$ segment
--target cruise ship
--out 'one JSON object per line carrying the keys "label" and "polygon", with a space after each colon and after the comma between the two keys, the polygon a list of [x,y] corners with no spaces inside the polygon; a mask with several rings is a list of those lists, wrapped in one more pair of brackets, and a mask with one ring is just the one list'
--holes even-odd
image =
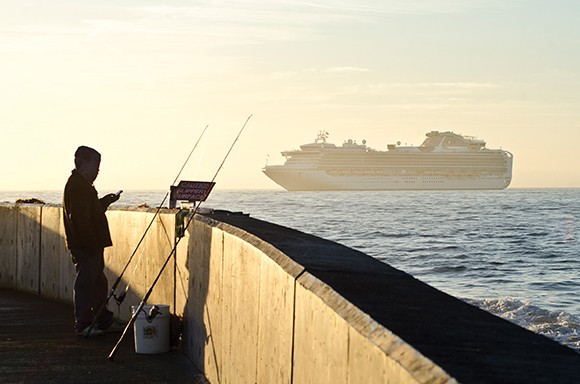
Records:
{"label": "cruise ship", "polygon": [[338,146],[327,141],[329,134],[325,131],[319,131],[314,143],[302,145],[298,150],[283,151],[282,155],[287,159],[283,165],[267,165],[261,170],[272,180],[289,191],[387,190],[425,190],[472,189],[505,189],[511,183],[513,155],[509,152],[501,149],[487,149],[485,141],[451,132],[430,131],[421,146],[402,146],[400,142],[396,144],[389,144],[386,151],[376,150],[367,146],[364,139],[360,145],[351,139]]}

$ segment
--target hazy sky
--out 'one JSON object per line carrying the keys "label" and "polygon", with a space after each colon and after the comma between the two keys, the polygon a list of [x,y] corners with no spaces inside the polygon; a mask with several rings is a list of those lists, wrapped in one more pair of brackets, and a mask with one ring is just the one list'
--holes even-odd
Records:
{"label": "hazy sky", "polygon": [[61,190],[73,167],[73,153],[79,145],[90,145],[102,153],[101,173],[96,183],[97,190],[167,189],[206,124],[210,128],[181,179],[211,180],[247,116],[254,114],[217,178],[217,188],[280,188],[260,171],[265,164],[283,163],[280,152],[313,141],[319,129],[330,132],[330,141],[339,144],[350,138],[379,150],[396,141],[419,146],[428,130],[448,130],[485,139],[489,148],[505,148],[514,154],[513,187],[580,187],[580,0],[367,0],[345,1],[300,0],[236,1],[54,0],[48,1],[2,0],[0,14],[0,190]]}

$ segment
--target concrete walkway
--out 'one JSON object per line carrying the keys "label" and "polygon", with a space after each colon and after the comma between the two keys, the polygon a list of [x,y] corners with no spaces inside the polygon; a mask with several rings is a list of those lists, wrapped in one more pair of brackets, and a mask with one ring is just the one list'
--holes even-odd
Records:
{"label": "concrete walkway", "polygon": [[192,363],[181,352],[174,350],[164,354],[146,355],[135,353],[133,334],[126,336],[113,362],[109,361],[107,357],[121,334],[107,334],[84,339],[73,332],[73,307],[67,304],[42,298],[38,296],[7,289],[0,288],[0,383],[146,383],[207,383],[203,375],[195,370]]}

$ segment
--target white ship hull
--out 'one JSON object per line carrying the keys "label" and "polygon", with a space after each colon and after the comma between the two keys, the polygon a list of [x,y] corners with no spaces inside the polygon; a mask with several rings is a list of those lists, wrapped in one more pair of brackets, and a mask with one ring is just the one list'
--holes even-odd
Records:
{"label": "white ship hull", "polygon": [[511,177],[490,176],[477,178],[434,176],[332,176],[321,170],[295,169],[285,169],[281,166],[270,166],[263,169],[264,173],[279,185],[289,191],[327,191],[350,190],[470,190],[493,190],[506,188],[511,183]]}
{"label": "white ship hull", "polygon": [[262,171],[272,180],[289,191],[385,190],[467,190],[503,189],[509,186],[512,178],[512,168],[513,156],[507,151],[486,149],[483,141],[447,132],[434,131],[427,134],[428,139],[419,147],[404,147],[389,145],[389,151],[377,151],[367,147],[365,141],[360,145],[350,140],[339,147],[326,142],[327,133],[320,134],[315,143],[303,145],[300,150],[286,151],[281,153],[287,158],[285,165],[266,166]]}

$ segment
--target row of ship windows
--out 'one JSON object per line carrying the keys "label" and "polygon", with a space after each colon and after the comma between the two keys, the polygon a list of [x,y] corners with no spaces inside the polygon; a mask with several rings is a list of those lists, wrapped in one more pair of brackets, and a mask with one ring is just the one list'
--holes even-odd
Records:
{"label": "row of ship windows", "polygon": [[319,167],[332,167],[349,168],[353,167],[368,168],[391,168],[395,167],[406,168],[415,168],[417,167],[426,168],[451,167],[449,168],[470,166],[478,168],[494,166],[499,167],[506,167],[509,163],[502,159],[486,159],[486,161],[470,159],[458,159],[448,160],[442,159],[430,161],[408,161],[404,160],[384,162],[380,161],[373,162],[373,161],[356,160],[324,159],[317,161],[310,159],[290,159],[286,161],[286,165],[296,165],[301,164],[306,166]]}
{"label": "row of ship windows", "polygon": [[[401,168],[406,169],[411,168],[423,168],[427,169],[442,168],[464,168],[468,167],[477,168],[500,167],[507,167],[507,163],[502,161],[492,162],[481,162],[463,161],[461,162],[433,162],[429,163],[419,162],[414,163],[406,162],[392,162],[387,165],[382,163],[354,162],[321,162],[315,165],[319,167],[338,168],[357,168],[380,169]],[[300,162],[305,165],[309,165],[310,163]],[[296,161],[291,164],[298,164]]]}
{"label": "row of ship windows", "polygon": [[[447,181],[439,179],[440,180],[394,180],[390,183],[395,184],[443,184]],[[384,180],[372,180],[368,181],[356,180],[348,180],[348,184],[384,184]],[[486,181],[494,180],[501,180],[507,182],[510,180],[506,180],[502,177],[497,177],[493,179],[486,179]]]}
{"label": "row of ship windows", "polygon": [[343,171],[327,171],[326,173],[332,176],[355,177],[385,177],[408,178],[415,178],[419,177],[426,178],[432,177],[437,178],[453,177],[458,178],[489,177],[496,177],[500,178],[504,177],[507,173],[503,168],[502,170],[488,171],[478,171],[474,170],[466,171],[457,171],[453,172],[449,171],[445,172],[408,172],[402,173],[378,171],[353,172]]}
{"label": "row of ship windows", "polygon": [[449,161],[454,163],[470,161],[473,162],[491,162],[506,161],[506,157],[502,156],[485,156],[481,157],[469,156],[459,156],[422,156],[418,158],[410,158],[406,156],[389,156],[388,158],[382,157],[369,157],[365,156],[355,157],[329,156],[317,157],[319,156],[301,156],[287,157],[287,161],[296,161],[315,162],[319,161],[324,162],[350,163],[357,162],[371,163],[390,164],[397,162],[401,162],[406,164],[415,163],[423,163],[430,164],[436,162],[445,162]]}
{"label": "row of ship windows", "polygon": [[[410,177],[406,178],[397,178],[400,180],[392,180],[392,183],[418,183],[416,182],[425,183],[444,183],[450,179],[448,178],[427,178]],[[384,178],[378,178],[376,177],[369,180],[361,180],[358,178],[344,180],[349,183],[357,183],[361,184],[372,183],[383,183],[385,182]],[[486,181],[493,180],[506,180],[506,177],[486,177],[485,179]],[[452,178],[455,179],[463,179],[461,178]]]}
{"label": "row of ship windows", "polygon": [[450,161],[454,163],[467,161],[480,162],[488,162],[505,161],[508,159],[503,156],[486,156],[482,157],[466,156],[434,156],[430,157],[422,156],[418,158],[410,158],[406,156],[391,156],[387,158],[381,157],[368,157],[364,156],[356,157],[326,156],[321,157],[313,156],[287,157],[287,161],[305,161],[314,162],[318,161],[327,162],[360,162],[371,163],[392,164],[393,162],[414,163],[430,163],[435,162]]}

